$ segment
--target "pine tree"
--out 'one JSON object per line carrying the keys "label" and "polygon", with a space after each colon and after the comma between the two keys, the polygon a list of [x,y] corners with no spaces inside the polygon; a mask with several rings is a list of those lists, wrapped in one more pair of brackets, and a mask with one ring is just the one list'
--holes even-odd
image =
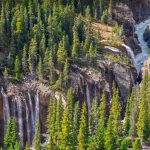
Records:
{"label": "pine tree", "polygon": [[42,81],[43,79],[43,66],[41,58],[39,59],[38,68],[38,72],[37,70],[39,80]]}
{"label": "pine tree", "polygon": [[115,141],[113,127],[112,121],[113,121],[110,115],[107,125],[107,127],[105,137],[105,149],[108,150],[114,150],[115,149],[114,144],[115,146]]}
{"label": "pine tree", "polygon": [[120,127],[121,123],[121,107],[119,95],[118,89],[116,89],[113,85],[113,93],[112,104],[110,112],[110,117],[112,118],[113,132],[116,139],[116,141],[119,135],[121,130],[121,125]]}
{"label": "pine tree", "polygon": [[[12,149],[10,148],[17,150],[21,149],[20,148],[18,136],[17,131],[16,123],[14,118],[10,118],[10,120],[9,120],[7,128],[4,139],[4,148],[7,150]],[[17,148],[17,149],[14,148],[18,147]]]}
{"label": "pine tree", "polygon": [[131,124],[130,126],[131,112],[131,107],[132,95],[131,97],[128,101],[126,105],[126,109],[125,114],[123,127],[124,129],[124,135],[129,135],[130,128]]}
{"label": "pine tree", "polygon": [[23,70],[26,71],[27,71],[28,67],[27,54],[27,45],[25,45],[23,49],[22,62]]}
{"label": "pine tree", "polygon": [[19,58],[20,57],[16,56],[14,70],[15,74],[15,78],[18,79],[20,78],[20,73],[21,75],[20,70],[20,63]]}
{"label": "pine tree", "polygon": [[6,81],[8,78],[8,69],[5,67],[3,74]]}
{"label": "pine tree", "polygon": [[65,87],[66,87],[69,77],[69,64],[67,58],[66,60],[63,71],[63,79]]}
{"label": "pine tree", "polygon": [[74,139],[74,142],[76,146],[77,144],[78,140],[77,142],[77,137],[79,133],[80,117],[81,116],[80,111],[80,107],[79,102],[76,102],[74,110],[74,116],[73,123],[74,137],[75,141]]}
{"label": "pine tree", "polygon": [[41,146],[40,135],[40,130],[39,123],[36,123],[36,130],[34,138],[34,146],[35,150],[41,150]]}
{"label": "pine tree", "polygon": [[48,149],[53,150],[55,148],[56,140],[56,135],[55,133],[56,129],[55,125],[56,121],[56,100],[54,99],[50,99],[48,111],[47,122],[47,127],[49,136],[49,140]]}
{"label": "pine tree", "polygon": [[74,149],[74,141],[73,126],[73,113],[74,99],[73,92],[72,88],[70,88],[67,93],[66,107],[63,114],[62,127],[60,128],[62,128],[60,140],[61,141],[60,145],[60,149],[65,150],[63,149],[67,150],[71,150]]}
{"label": "pine tree", "polygon": [[101,150],[105,149],[104,148],[105,136],[106,127],[107,117],[106,104],[107,106],[106,101],[106,95],[104,91],[101,99],[100,104],[100,105],[98,109],[99,113],[98,111],[99,115],[98,125],[97,129],[96,134],[97,148]]}
{"label": "pine tree", "polygon": [[[65,48],[65,47],[64,43],[65,44],[63,39],[61,42],[60,40],[59,47],[57,53],[57,60],[59,65],[62,66],[65,62],[67,56]],[[64,39],[64,37],[62,38]]]}
{"label": "pine tree", "polygon": [[[137,124],[137,133],[140,138],[142,139],[140,140],[146,140],[148,139],[150,135],[149,130],[150,132],[150,128],[149,125],[150,127],[149,120],[149,111],[148,113],[149,107],[147,94],[147,90],[145,88],[143,91],[142,89],[142,94],[140,104],[139,114]],[[145,84],[142,88],[146,87],[145,85],[148,83],[143,83]]]}
{"label": "pine tree", "polygon": [[34,72],[37,61],[37,44],[35,36],[31,41],[29,48],[29,61],[28,59],[29,63],[29,68],[31,73],[33,73]]}
{"label": "pine tree", "polygon": [[57,147],[59,147],[60,141],[61,127],[63,116],[62,117],[63,112],[63,108],[62,99],[58,99],[57,101],[56,116],[55,129],[56,127],[56,141]]}
{"label": "pine tree", "polygon": [[87,118],[88,118],[87,114],[88,114],[86,106],[86,105],[84,102],[82,109],[80,123],[80,125],[78,137],[78,149],[86,150],[88,145],[88,122]]}
{"label": "pine tree", "polygon": [[76,59],[78,58],[80,46],[79,43],[79,39],[78,34],[74,25],[73,30],[73,42],[72,55],[73,58]]}

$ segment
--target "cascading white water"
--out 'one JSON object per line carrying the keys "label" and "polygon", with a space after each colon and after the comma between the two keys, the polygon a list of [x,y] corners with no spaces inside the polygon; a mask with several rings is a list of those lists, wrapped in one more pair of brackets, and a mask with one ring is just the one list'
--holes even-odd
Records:
{"label": "cascading white water", "polygon": [[29,110],[27,104],[28,103],[25,103],[26,109],[26,126],[27,138],[28,144],[31,145],[31,131],[29,117]]}
{"label": "cascading white water", "polygon": [[12,104],[14,105],[12,106],[13,110],[13,117],[16,118],[16,102],[14,98]]}
{"label": "cascading white water", "polygon": [[90,93],[88,83],[86,81],[86,96],[88,109],[88,113],[90,113],[90,107],[91,103],[90,98]]}
{"label": "cascading white water", "polygon": [[23,148],[24,137],[23,130],[23,122],[22,109],[22,105],[21,98],[20,97],[16,97],[17,110],[18,118],[18,122],[19,128],[18,126],[19,130],[19,136],[21,147]]}
{"label": "cascading white water", "polygon": [[35,123],[39,122],[39,94],[38,89],[35,96],[35,120],[36,118]]}
{"label": "cascading white water", "polygon": [[3,97],[3,109],[4,123],[4,133],[6,130],[7,124],[10,117],[10,110],[9,105],[8,98],[6,94],[7,93],[5,93],[3,88],[1,88],[1,92]]}
{"label": "cascading white water", "polygon": [[126,44],[122,44],[123,48],[124,46],[129,56],[131,57],[132,61],[132,62],[136,68],[137,70],[136,59],[135,61],[135,56],[132,49],[128,46]]}
{"label": "cascading white water", "polygon": [[[3,88],[1,88],[1,93],[3,97],[3,108],[4,128],[4,132],[5,132],[9,118],[12,116],[16,119],[17,123],[18,127],[17,125],[18,131],[19,139],[22,149],[24,146],[24,142],[27,142],[30,147],[33,143],[34,136],[36,128],[36,123],[39,122],[39,91],[38,91],[34,94],[34,98],[32,99],[31,100],[31,95],[29,91],[28,94],[28,98],[23,98],[17,95],[13,97],[10,103],[9,105],[9,103],[7,94],[5,93]],[[25,111],[25,119],[23,119],[23,108]],[[26,127],[26,133],[24,136],[24,127]],[[25,105],[23,105],[23,102],[25,102]],[[26,139],[27,139],[27,141],[23,141]],[[10,108],[11,106],[11,110],[10,112]]]}
{"label": "cascading white water", "polygon": [[[34,114],[32,101],[30,92],[28,92],[29,104],[30,115],[31,121],[30,120],[31,124],[31,131],[32,129],[31,136],[32,139],[35,132],[35,125]],[[31,144],[32,144],[32,143],[31,142]]]}
{"label": "cascading white water", "polygon": [[150,24],[150,19],[147,20],[136,25],[135,26],[136,31],[134,32],[137,34],[139,42],[140,42],[139,46],[141,47],[142,51],[141,53],[136,56],[136,62],[138,69],[138,71],[140,71],[145,61],[147,60],[149,52],[150,52],[150,48],[148,48],[147,44],[144,40],[143,35],[147,26]]}

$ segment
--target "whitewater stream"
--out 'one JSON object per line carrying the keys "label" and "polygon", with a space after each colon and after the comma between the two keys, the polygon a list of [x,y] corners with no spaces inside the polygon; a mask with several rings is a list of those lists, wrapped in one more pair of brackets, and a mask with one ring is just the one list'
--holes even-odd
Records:
{"label": "whitewater stream", "polygon": [[147,44],[144,40],[143,35],[146,28],[150,23],[150,19],[149,19],[145,21],[135,25],[135,33],[137,34],[139,42],[140,42],[139,44],[140,48],[141,46],[142,52],[138,54],[135,58],[136,66],[138,73],[140,72],[141,68],[142,68],[144,63],[147,59],[148,57],[149,52],[150,54],[150,50],[147,45]]}

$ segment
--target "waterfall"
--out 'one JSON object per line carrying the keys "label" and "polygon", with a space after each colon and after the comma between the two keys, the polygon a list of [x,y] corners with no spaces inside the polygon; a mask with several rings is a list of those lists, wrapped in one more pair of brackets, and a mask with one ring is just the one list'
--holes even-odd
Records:
{"label": "waterfall", "polygon": [[29,104],[30,115],[31,121],[31,126],[30,126],[32,131],[31,134],[31,138],[32,136],[32,139],[35,132],[35,122],[34,117],[33,106],[31,98],[30,92],[28,92]]}
{"label": "waterfall", "polygon": [[86,81],[86,96],[88,109],[88,113],[90,113],[90,93],[88,83]]}
{"label": "waterfall", "polygon": [[37,92],[35,96],[35,120],[36,118],[35,123],[35,125],[38,121],[39,123],[39,93],[37,89]]}
{"label": "waterfall", "polygon": [[17,108],[18,118],[18,122],[19,128],[18,126],[19,130],[19,136],[21,147],[23,148],[24,137],[22,136],[24,136],[23,133],[23,122],[22,109],[22,105],[21,98],[20,97],[16,97]]}
{"label": "waterfall", "polygon": [[[22,149],[24,146],[24,142],[27,142],[30,147],[33,143],[31,142],[33,141],[36,128],[36,123],[40,122],[39,121],[39,91],[37,90],[34,95],[34,99],[31,99],[31,95],[29,91],[28,93],[28,97],[27,99],[23,98],[23,100],[21,96],[15,96],[12,98],[11,107],[11,112],[10,109],[9,104],[8,97],[5,93],[3,88],[2,87],[1,91],[3,98],[3,108],[4,128],[4,132],[5,132],[8,120],[9,120],[10,116],[12,116],[16,119],[17,123],[17,127],[18,131],[19,139],[21,147]],[[24,108],[25,112],[25,116],[24,116],[23,111]],[[24,135],[24,132],[26,129],[26,135]],[[23,102],[24,99],[25,105],[21,102]],[[24,141],[25,138],[28,141]],[[25,130],[24,129],[24,127],[26,127]],[[24,119],[23,118],[23,117],[26,117]]]}
{"label": "waterfall", "polygon": [[12,103],[13,107],[12,105],[13,111],[13,115],[15,119],[16,117],[16,102],[14,98]]}
{"label": "waterfall", "polygon": [[27,104],[28,103],[25,103],[26,109],[26,126],[27,138],[28,144],[31,145],[31,131],[29,117],[29,110]]}
{"label": "waterfall", "polygon": [[129,56],[130,54],[131,60],[132,58],[132,63],[133,63],[135,67],[137,67],[135,59],[135,56],[132,49],[128,46],[126,44],[122,44],[123,48],[124,46],[127,52]]}
{"label": "waterfall", "polygon": [[1,91],[3,98],[3,110],[4,124],[4,133],[6,130],[7,124],[10,117],[10,111],[8,99],[7,95],[4,93],[4,89],[2,88],[1,87]]}

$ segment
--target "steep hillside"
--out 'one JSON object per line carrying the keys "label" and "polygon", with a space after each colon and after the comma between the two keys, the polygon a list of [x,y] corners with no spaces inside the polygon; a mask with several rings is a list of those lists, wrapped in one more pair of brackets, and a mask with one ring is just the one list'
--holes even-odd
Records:
{"label": "steep hillside", "polygon": [[[6,150],[12,149],[19,150],[29,146],[36,150],[45,149],[51,150],[55,149],[70,150],[80,149],[78,150],[89,149],[93,150],[100,149],[109,149],[113,150],[125,146],[131,148],[140,147],[142,142],[147,146],[149,143],[149,134],[144,133],[150,131],[147,125],[150,121],[145,119],[149,117],[149,112],[143,111],[142,107],[146,107],[145,110],[150,110],[148,105],[149,101],[149,95],[148,91],[149,87],[149,61],[143,65],[145,59],[137,59],[136,55],[140,55],[143,50],[136,30],[135,25],[149,17],[150,2],[145,0],[141,1],[121,0],[123,1],[111,0],[91,0],[87,1],[65,0],[42,0],[38,1],[34,0],[26,1],[9,0],[0,2],[0,85],[1,89],[0,100],[0,145]],[[143,81],[140,87],[138,84],[142,81],[141,67],[143,67]],[[141,126],[140,122],[144,122]],[[144,121],[142,116],[145,116]]]}

